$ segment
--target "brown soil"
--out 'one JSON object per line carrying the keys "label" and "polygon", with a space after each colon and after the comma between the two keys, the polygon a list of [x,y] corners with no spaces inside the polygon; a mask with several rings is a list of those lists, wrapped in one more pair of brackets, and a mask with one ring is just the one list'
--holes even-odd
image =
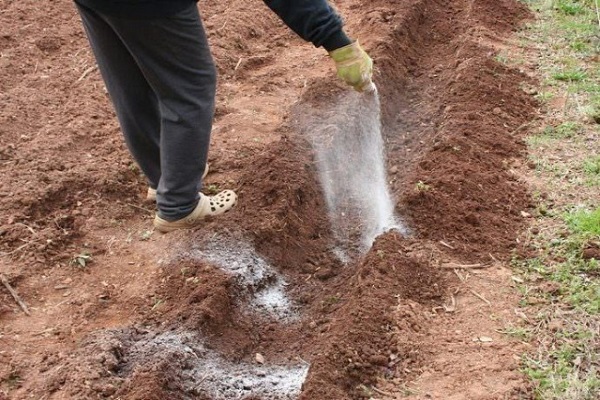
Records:
{"label": "brown soil", "polygon": [[[347,19],[348,31],[361,40],[375,60],[382,105],[389,177],[398,215],[407,221],[412,234],[407,237],[391,232],[380,237],[366,256],[344,266],[331,252],[333,241],[310,147],[303,133],[311,110],[329,106],[341,89],[326,55],[297,39],[258,1],[203,1],[200,5],[221,78],[207,185],[237,189],[241,200],[236,210],[196,231],[150,236],[152,209],[141,201],[146,184],[122,144],[117,124],[71,2],[0,1],[0,216],[0,270],[30,307],[32,316],[24,316],[4,288],[0,286],[0,397],[59,399],[227,399],[226,390],[212,395],[203,388],[213,379],[207,361],[216,358],[232,365],[256,365],[258,352],[268,365],[311,365],[299,399],[422,398],[468,400],[527,398],[527,391],[515,358],[522,345],[496,332],[514,321],[516,304],[509,271],[505,266],[524,222],[521,212],[531,206],[526,187],[513,176],[511,165],[521,163],[525,149],[521,139],[536,110],[533,100],[520,89],[526,75],[494,61],[494,48],[528,15],[524,7],[514,0],[387,0],[335,2]],[[277,316],[249,308],[265,289],[280,282],[293,305],[289,315]],[[255,251],[248,268],[270,268],[262,279],[224,271],[238,266],[226,251],[241,255],[245,246]],[[485,263],[485,270],[448,269],[448,265]],[[201,258],[217,245],[223,262]],[[247,392],[246,400],[288,398]]]}

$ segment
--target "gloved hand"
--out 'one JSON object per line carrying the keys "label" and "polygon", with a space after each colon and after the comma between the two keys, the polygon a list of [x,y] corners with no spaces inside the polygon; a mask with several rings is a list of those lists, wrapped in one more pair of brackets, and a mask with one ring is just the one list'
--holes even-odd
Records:
{"label": "gloved hand", "polygon": [[355,42],[332,51],[329,53],[331,57],[335,62],[339,79],[340,78],[359,92],[375,89],[372,83],[372,76],[373,64],[372,60],[367,53],[363,50],[357,40]]}

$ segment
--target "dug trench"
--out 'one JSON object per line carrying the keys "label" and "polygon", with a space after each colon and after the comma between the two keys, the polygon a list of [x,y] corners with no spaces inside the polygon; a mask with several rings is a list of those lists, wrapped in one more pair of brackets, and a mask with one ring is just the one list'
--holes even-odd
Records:
{"label": "dug trench", "polygon": [[[407,224],[411,235],[389,232],[378,238],[367,253],[348,263],[341,263],[332,251],[334,243],[307,133],[312,121],[333,106],[346,91],[318,75],[310,78],[299,102],[289,109],[278,131],[282,137],[241,159],[230,153],[219,152],[218,171],[234,171],[241,200],[236,210],[192,233],[175,233],[159,239],[166,251],[152,258],[159,266],[152,312],[131,310],[127,325],[89,331],[66,352],[48,353],[29,374],[38,375],[13,393],[19,399],[31,394],[56,398],[197,399],[356,399],[378,396],[374,388],[384,379],[409,380],[419,375],[432,361],[434,340],[427,337],[433,325],[453,320],[437,316],[458,283],[454,275],[439,267],[444,262],[485,263],[508,259],[523,221],[520,212],[530,204],[525,187],[512,176],[509,165],[523,157],[522,129],[534,116],[535,104],[519,87],[528,77],[494,61],[492,43],[498,42],[528,14],[517,1],[465,0],[449,3],[432,0],[381,0],[366,2],[353,0],[338,2],[348,16],[348,28],[359,35],[376,62],[375,80],[380,89],[389,178],[397,213]],[[272,52],[255,68],[270,68]],[[366,27],[378,26],[377,34]]]}

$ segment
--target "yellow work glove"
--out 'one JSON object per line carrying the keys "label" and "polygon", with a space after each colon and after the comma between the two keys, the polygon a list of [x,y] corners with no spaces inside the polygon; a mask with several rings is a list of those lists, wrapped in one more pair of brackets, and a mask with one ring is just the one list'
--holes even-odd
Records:
{"label": "yellow work glove", "polygon": [[373,89],[372,78],[373,62],[369,55],[365,52],[357,41],[332,51],[329,54],[336,64],[337,72],[338,77],[354,88],[356,90],[360,92],[367,90],[368,91]]}

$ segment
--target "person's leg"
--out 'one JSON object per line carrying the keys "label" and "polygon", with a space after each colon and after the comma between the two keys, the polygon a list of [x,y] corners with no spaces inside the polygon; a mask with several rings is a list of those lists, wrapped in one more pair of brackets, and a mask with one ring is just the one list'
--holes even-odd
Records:
{"label": "person's leg", "polygon": [[157,188],[161,176],[160,153],[159,149],[161,124],[158,100],[139,67],[119,37],[105,20],[103,16],[85,7],[77,6],[79,12],[102,76],[116,111],[128,148],[146,176],[151,188]]}
{"label": "person's leg", "polygon": [[107,17],[108,22],[132,55],[157,97],[161,115],[161,138],[160,142],[161,176],[157,192],[157,201],[160,217],[167,221],[179,220],[191,214],[198,204],[201,180],[207,160],[213,116],[216,85],[216,71],[196,4],[171,17],[152,19],[126,19]]}

